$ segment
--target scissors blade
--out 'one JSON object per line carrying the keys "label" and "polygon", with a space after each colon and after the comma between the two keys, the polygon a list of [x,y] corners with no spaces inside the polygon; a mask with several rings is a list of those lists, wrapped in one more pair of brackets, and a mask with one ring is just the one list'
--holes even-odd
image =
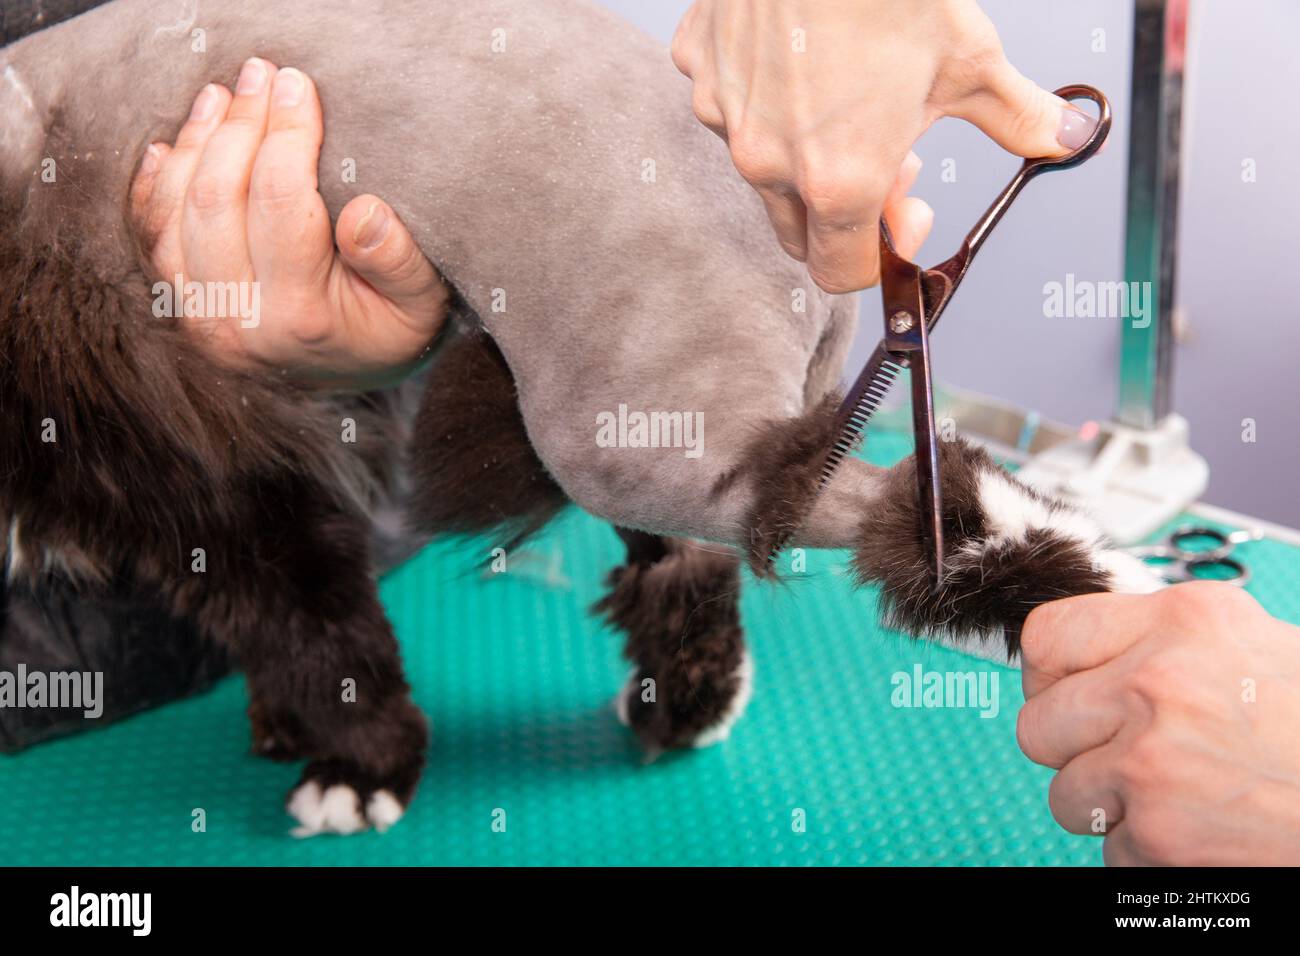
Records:
{"label": "scissors blade", "polygon": [[878,345],[838,408],[834,424],[834,443],[823,462],[819,478],[818,492],[824,488],[840,465],[860,440],[870,421],[901,369],[908,365],[910,353],[896,349],[901,340],[889,332],[889,316],[896,314],[908,314],[913,325],[923,324],[930,295],[928,278],[920,268],[897,254],[888,225],[882,217],[880,221],[881,283],[886,320],[886,336]]}
{"label": "scissors blade", "polygon": [[882,339],[875,349],[837,410],[834,432],[835,441],[822,466],[819,479],[819,492],[828,483],[842,462],[859,442],[869,423],[901,370],[907,364],[888,352]]}
{"label": "scissors blade", "polygon": [[914,435],[918,512],[925,558],[931,569],[931,586],[937,591],[943,580],[942,504],[939,477],[937,440],[935,429],[928,329],[935,318],[930,311],[936,304],[935,292],[939,292],[936,313],[946,301],[948,288],[935,289],[928,273],[896,253],[887,225],[881,222],[881,278],[885,338],[882,346],[888,353],[906,360],[911,370],[911,403]]}
{"label": "scissors blade", "polygon": [[[830,453],[825,460],[819,478],[819,490],[828,483],[841,463],[860,441],[870,422],[901,370],[912,364],[908,357],[892,353],[889,349],[889,337],[879,342],[838,408],[835,421],[835,440]],[[925,316],[928,354],[928,333],[934,326],[951,296],[954,287],[946,274],[936,270],[926,270],[921,276],[921,310]]]}
{"label": "scissors blade", "polygon": [[921,348],[913,355],[910,363],[911,375],[911,399],[917,475],[918,505],[926,560],[932,571],[931,589],[938,591],[942,586],[944,573],[943,561],[944,549],[942,492],[939,477],[938,448],[933,405],[933,393],[927,331],[924,322],[920,327]]}

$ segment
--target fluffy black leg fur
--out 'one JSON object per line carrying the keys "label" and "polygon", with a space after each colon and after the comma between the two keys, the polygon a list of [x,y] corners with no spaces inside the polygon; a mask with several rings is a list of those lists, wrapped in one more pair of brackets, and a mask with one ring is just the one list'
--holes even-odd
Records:
{"label": "fluffy black leg fur", "polygon": [[255,738],[268,756],[309,760],[289,803],[303,834],[323,831],[350,832],[371,825],[383,828],[396,821],[414,793],[425,758],[428,734],[424,718],[412,703],[393,634],[379,602],[370,564],[368,529],[361,518],[331,504],[328,495],[306,482],[288,480],[264,486],[255,522],[241,533],[233,527],[220,548],[208,551],[209,564],[201,586],[189,581],[176,597],[192,607],[202,629],[233,650],[248,681]]}
{"label": "fluffy black leg fur", "polygon": [[750,666],[739,618],[739,559],[729,552],[708,550],[693,542],[617,528],[627,548],[627,562],[610,573],[610,591],[594,609],[626,634],[625,653],[634,669],[617,702],[620,715],[651,753],[670,748],[702,746],[724,739],[747,702],[750,690]]}
{"label": "fluffy black leg fur", "polygon": [[414,791],[424,758],[428,729],[409,697],[395,641],[377,598],[368,548],[366,461],[338,438],[341,418],[361,412],[253,373],[220,368],[208,360],[175,317],[153,317],[149,282],[124,249],[98,250],[87,239],[98,234],[83,197],[103,192],[101,163],[87,160],[50,184],[31,186],[18,206],[0,192],[0,322],[0,404],[7,420],[0,434],[0,516],[6,574],[25,579],[63,571],[91,586],[113,581],[195,623],[202,634],[231,650],[246,674],[257,720],[282,752],[310,760],[290,806],[305,832],[385,826],[397,820]]}
{"label": "fluffy black leg fur", "polygon": [[494,534],[508,550],[540,529],[569,502],[566,496],[543,466],[530,442],[519,407],[516,384],[504,358],[492,339],[475,325],[478,320],[461,307],[456,329],[446,334],[430,370],[412,433],[420,438],[411,445],[410,456],[415,491],[411,503],[414,523],[429,534]]}
{"label": "fluffy black leg fur", "polygon": [[[1018,654],[1020,631],[1029,612],[1041,603],[1073,595],[1112,590],[1139,592],[1153,590],[1159,583],[1135,557],[1107,548],[1100,530],[1083,512],[1022,485],[982,450],[958,438],[940,444],[940,481],[944,497],[945,577],[942,588],[933,590],[921,540],[914,458],[910,457],[882,476],[882,489],[875,506],[862,516],[854,565],[860,583],[880,582],[882,615],[888,626],[1012,660]],[[799,418],[772,423],[755,438],[742,466],[727,482],[748,474],[760,489],[750,516],[749,562],[757,576],[773,575],[768,558],[774,545],[799,527],[814,505],[822,461],[833,440],[833,419],[837,396],[830,395]]]}

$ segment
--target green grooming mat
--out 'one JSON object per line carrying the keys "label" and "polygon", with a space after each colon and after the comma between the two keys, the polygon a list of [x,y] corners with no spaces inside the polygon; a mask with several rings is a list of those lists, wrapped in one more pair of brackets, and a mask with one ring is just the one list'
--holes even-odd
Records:
{"label": "green grooming mat", "polygon": [[[416,701],[431,718],[435,738],[421,787],[405,818],[387,833],[293,839],[282,803],[299,770],[251,755],[242,679],[229,677],[211,692],[0,760],[0,865],[918,865],[1092,865],[1101,863],[1100,841],[1063,833],[1050,817],[1046,797],[1051,772],[1024,759],[1015,743],[1015,716],[1023,701],[1018,672],[883,630],[876,622],[876,594],[849,586],[845,552],[807,552],[807,569],[778,586],[747,581],[742,610],[755,666],[754,699],[726,743],[703,750],[672,754],[646,765],[630,733],[617,723],[609,701],[627,676],[618,638],[587,614],[607,571],[622,559],[622,545],[607,525],[574,511],[512,558],[506,574],[480,570],[489,556],[482,543],[439,542],[383,580],[382,595],[400,637]],[[923,672],[971,672],[999,690],[996,713],[983,717],[980,708],[894,707],[895,677]],[[1294,547],[1268,540],[1238,546],[1255,575],[1248,589],[1274,614],[1300,624],[1300,556]],[[908,452],[909,438],[876,431],[871,434],[869,458],[888,464]]]}

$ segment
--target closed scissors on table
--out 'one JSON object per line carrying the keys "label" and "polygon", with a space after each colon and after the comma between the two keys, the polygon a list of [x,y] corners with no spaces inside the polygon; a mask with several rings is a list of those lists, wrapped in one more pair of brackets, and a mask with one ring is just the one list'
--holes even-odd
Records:
{"label": "closed scissors on table", "polygon": [[1126,549],[1132,554],[1150,563],[1153,570],[1171,584],[1197,580],[1215,580],[1243,587],[1251,578],[1250,570],[1245,564],[1230,555],[1237,544],[1261,539],[1262,533],[1257,530],[1244,530],[1226,533],[1206,526],[1187,525],[1174,530],[1163,542]]}

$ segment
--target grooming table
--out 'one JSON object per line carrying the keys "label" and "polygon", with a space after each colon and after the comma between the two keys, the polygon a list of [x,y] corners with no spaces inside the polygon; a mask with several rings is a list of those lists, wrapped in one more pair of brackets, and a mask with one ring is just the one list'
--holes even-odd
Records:
{"label": "grooming table", "polygon": [[[251,755],[243,680],[229,677],[208,693],[0,760],[0,865],[914,865],[919,864],[1098,865],[1101,843],[1060,831],[1049,814],[1045,795],[1052,772],[1030,763],[1015,746],[1015,721],[1022,699],[1018,672],[883,630],[876,623],[875,594],[849,586],[845,552],[808,552],[808,570],[777,587],[747,581],[742,610],[756,669],[754,700],[726,743],[705,750],[668,755],[649,765],[609,706],[628,669],[619,656],[620,639],[586,614],[608,569],[622,559],[622,545],[609,527],[575,510],[526,547],[536,559],[514,556],[512,573],[482,576],[488,545],[438,543],[384,578],[383,598],[398,631],[416,700],[433,721],[434,741],[422,787],[405,818],[389,833],[294,840],[281,805],[299,770]],[[999,677],[1000,711],[986,720],[977,709],[897,709],[891,705],[891,676],[920,664],[927,671],[986,671]],[[1275,616],[1300,624],[1300,548],[1267,539],[1239,547],[1255,574],[1248,588]],[[908,452],[910,437],[876,430],[869,437],[869,458],[888,465]],[[206,811],[206,832],[192,832],[194,808]],[[505,810],[505,833],[492,829],[496,809]],[[803,833],[793,827],[799,809],[807,822]]]}

